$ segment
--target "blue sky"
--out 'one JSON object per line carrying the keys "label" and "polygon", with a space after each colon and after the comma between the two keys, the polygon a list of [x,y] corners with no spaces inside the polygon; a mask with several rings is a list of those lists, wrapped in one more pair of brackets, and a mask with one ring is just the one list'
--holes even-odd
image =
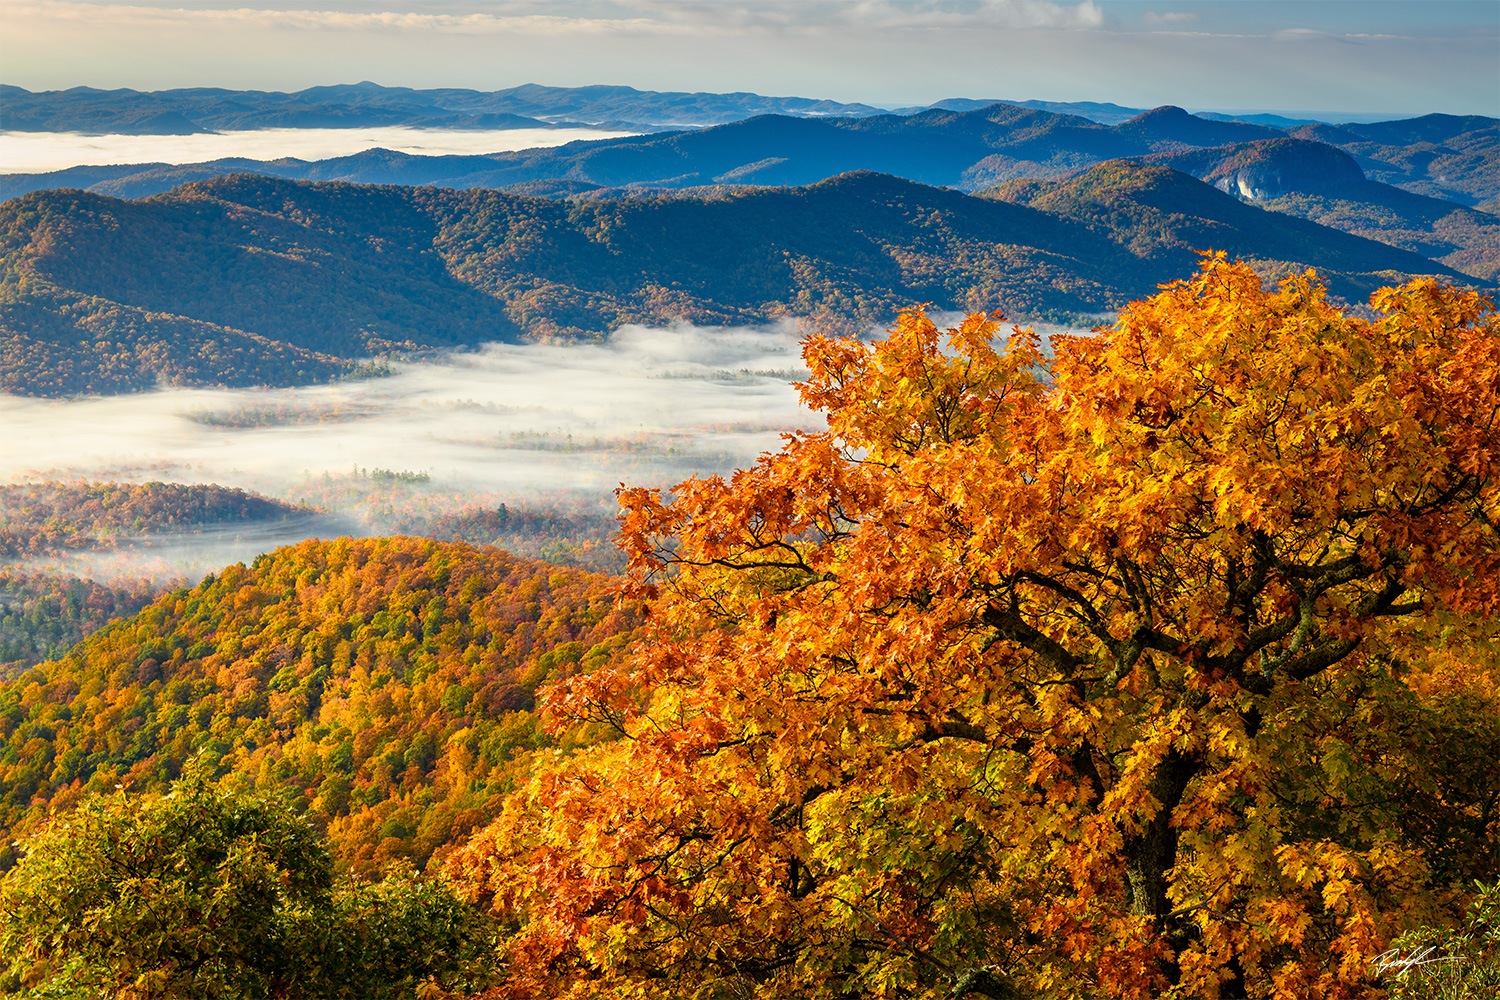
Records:
{"label": "blue sky", "polygon": [[37,90],[83,85],[143,89],[196,86],[282,90],[363,80],[398,86],[497,89],[530,82],[555,85],[622,84],[653,90],[749,91],[891,105],[923,104],[946,97],[1111,101],[1122,105],[1412,115],[1435,112],[1500,116],[1500,3],[1495,0],[903,0],[741,0],[577,0],[0,0],[0,81]]}

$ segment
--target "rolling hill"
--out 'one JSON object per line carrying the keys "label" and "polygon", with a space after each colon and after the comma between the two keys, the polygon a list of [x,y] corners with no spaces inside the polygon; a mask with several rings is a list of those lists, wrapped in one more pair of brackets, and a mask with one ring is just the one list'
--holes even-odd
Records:
{"label": "rolling hill", "polygon": [[697,197],[644,197],[559,201],[485,190],[309,184],[242,174],[191,184],[164,196],[135,202],[68,190],[35,193],[0,205],[0,389],[41,394],[129,391],[158,383],[292,384],[347,371],[355,359],[387,351],[450,347],[527,336],[599,337],[626,323],[756,324],[784,316],[805,318],[821,329],[860,331],[887,322],[906,305],[928,302],[941,309],[1002,308],[1017,316],[1062,319],[1106,313],[1193,269],[1195,249],[1219,249],[1261,262],[1268,274],[1314,266],[1326,273],[1335,292],[1352,299],[1413,274],[1463,275],[1401,250],[1253,208],[1179,172],[1116,161],[1041,195],[1035,181],[1009,189],[1003,198],[982,198],[862,171],[801,188],[733,188]]}

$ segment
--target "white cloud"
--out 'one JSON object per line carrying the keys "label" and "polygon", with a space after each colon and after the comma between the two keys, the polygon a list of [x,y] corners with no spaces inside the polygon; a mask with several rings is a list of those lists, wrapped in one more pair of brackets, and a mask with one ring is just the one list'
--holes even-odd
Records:
{"label": "white cloud", "polygon": [[473,34],[509,33],[544,36],[574,34],[687,32],[695,29],[660,18],[578,17],[559,14],[473,12],[463,13],[425,13],[413,10],[340,10],[255,7],[215,9],[73,2],[69,0],[49,0],[38,4],[16,4],[7,9],[7,17],[35,17],[55,20],[163,28],[225,28],[248,27],[321,31],[369,31]]}
{"label": "white cloud", "polygon": [[1183,24],[1196,22],[1199,18],[1199,13],[1188,11],[1172,11],[1162,12],[1148,11],[1142,16],[1145,22],[1152,25]]}
{"label": "white cloud", "polygon": [[1277,41],[1299,43],[1324,42],[1355,44],[1354,39],[1348,35],[1336,34],[1313,29],[1299,28],[1286,28],[1274,32],[1273,36]]}
{"label": "white cloud", "polygon": [[349,9],[290,9],[270,6],[230,8],[89,3],[78,0],[44,0],[40,3],[19,3],[8,6],[7,17],[174,28],[244,25],[292,30],[379,31],[476,34],[561,35],[703,34],[751,30],[790,31],[826,31],[849,25],[890,30],[965,27],[1090,29],[1103,25],[1104,15],[1096,0],[961,0],[957,3],[928,0],[863,0],[853,3],[830,0],[767,0],[739,5],[721,2],[645,0],[584,5],[495,2],[436,12],[358,4]]}

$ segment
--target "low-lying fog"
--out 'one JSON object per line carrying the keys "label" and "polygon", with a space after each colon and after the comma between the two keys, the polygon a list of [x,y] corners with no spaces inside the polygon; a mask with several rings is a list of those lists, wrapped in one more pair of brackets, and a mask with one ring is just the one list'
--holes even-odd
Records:
{"label": "low-lying fog", "polygon": [[376,147],[423,155],[480,154],[561,145],[578,139],[607,139],[635,133],[580,129],[449,130],[385,127],[337,129],[281,128],[183,135],[135,135],[70,133],[0,132],[0,173],[39,173],[81,165],[104,165],[165,162],[173,164],[194,163],[232,157],[267,160],[285,157],[313,160],[349,155]]}
{"label": "low-lying fog", "polygon": [[[619,484],[667,487],[690,476],[730,472],[781,446],[782,433],[826,428],[823,417],[803,409],[790,381],[805,377],[798,328],[791,322],[766,328],[624,327],[601,343],[493,345],[396,365],[390,377],[278,390],[167,389],[127,396],[48,400],[0,395],[0,482],[79,481],[209,483],[252,490],[297,505],[282,521],[166,532],[159,529],[93,550],[12,563],[12,570],[113,578],[195,579],[224,565],[310,537],[436,531],[442,536],[497,542],[523,555],[552,558],[564,553],[600,568],[613,568],[614,490]],[[960,318],[934,315],[941,327]]]}
{"label": "low-lying fog", "polygon": [[135,556],[119,552],[43,560],[27,569],[131,576],[134,558],[141,574],[199,576],[217,566],[308,536],[379,532],[380,511],[389,519],[414,505],[431,514],[478,505],[610,518],[617,484],[669,485],[689,476],[731,471],[780,446],[781,432],[823,427],[822,418],[802,409],[790,381],[803,375],[799,340],[793,324],[761,329],[623,328],[599,345],[499,345],[396,366],[392,376],[329,385],[277,390],[166,389],[134,395],[58,401],[0,395],[0,481],[73,480],[214,483],[321,506],[334,520],[297,518],[250,534],[241,530],[173,539],[154,534]]}
{"label": "low-lying fog", "polygon": [[0,420],[8,430],[0,446],[0,471],[10,478],[160,480],[241,486],[280,496],[300,480],[359,467],[428,474],[433,483],[455,490],[534,492],[609,490],[622,480],[660,481],[737,466],[778,443],[778,433],[812,423],[788,383],[801,372],[800,346],[791,326],[763,330],[653,329],[626,327],[598,345],[494,345],[421,363],[397,364],[393,376],[327,385],[278,390],[167,389],[134,395],[56,401],[0,396]]}

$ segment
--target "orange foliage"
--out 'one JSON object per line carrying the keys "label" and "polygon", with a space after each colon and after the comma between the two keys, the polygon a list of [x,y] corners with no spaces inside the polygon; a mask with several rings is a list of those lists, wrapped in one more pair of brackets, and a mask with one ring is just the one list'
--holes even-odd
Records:
{"label": "orange foliage", "polygon": [[829,433],[800,435],[736,476],[622,493],[633,593],[652,602],[649,636],[629,659],[565,681],[546,696],[553,725],[607,724],[622,738],[546,764],[447,870],[518,925],[509,953],[512,996],[794,995],[807,997],[1070,996],[1362,996],[1374,956],[1403,925],[1442,914],[1496,859],[1500,708],[1493,690],[1462,683],[1454,658],[1493,665],[1500,575],[1500,321],[1478,297],[1422,282],[1376,295],[1371,322],[1341,314],[1309,275],[1267,292],[1250,268],[1209,257],[1198,276],[1133,305],[1097,336],[1058,339],[1049,358],[1025,330],[996,351],[997,316],[974,315],[944,337],[921,312],[906,313],[884,343],[810,339],[804,400],[828,414]]}
{"label": "orange foliage", "polygon": [[531,709],[538,685],[617,659],[634,626],[629,612],[615,608],[612,579],[520,559],[495,550],[412,538],[346,539],[305,542],[233,567],[193,588],[164,595],[140,614],[95,634],[63,659],[32,668],[0,691],[0,825],[5,842],[53,806],[71,805],[84,793],[123,783],[133,790],[161,790],[190,755],[205,755],[265,787],[287,787],[327,829],[335,849],[355,868],[368,871],[398,857],[421,863],[456,844],[493,814],[500,798],[526,774],[526,756],[556,739],[538,736]]}

